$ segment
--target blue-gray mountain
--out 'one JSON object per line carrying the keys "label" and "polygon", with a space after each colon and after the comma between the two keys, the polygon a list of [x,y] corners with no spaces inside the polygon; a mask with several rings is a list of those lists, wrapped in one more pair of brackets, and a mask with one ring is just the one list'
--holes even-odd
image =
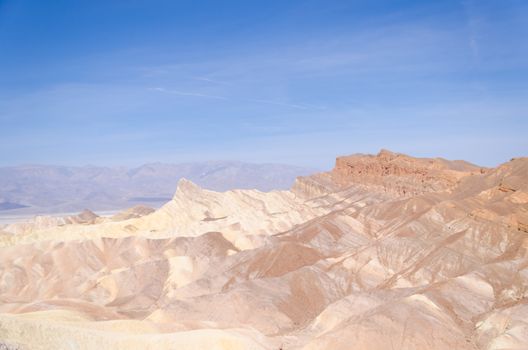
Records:
{"label": "blue-gray mountain", "polygon": [[177,181],[181,178],[186,178],[206,188],[221,191],[238,188],[243,189],[258,189],[264,191],[290,188],[297,176],[308,175],[316,170],[296,166],[276,164],[257,164],[237,162],[204,162],[200,163],[166,164],[160,163],[147,164],[135,168],[86,166],[78,167],[39,165],[29,165],[0,168],[0,210],[8,213],[28,214],[77,211],[87,208],[94,210],[110,210],[123,208],[140,203],[156,207],[170,199],[175,191]]}

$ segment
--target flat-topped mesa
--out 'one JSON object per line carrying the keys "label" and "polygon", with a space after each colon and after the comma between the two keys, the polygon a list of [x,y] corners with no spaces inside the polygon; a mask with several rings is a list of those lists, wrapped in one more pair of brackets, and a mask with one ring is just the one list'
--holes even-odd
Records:
{"label": "flat-topped mesa", "polygon": [[488,170],[464,161],[450,161],[440,158],[416,158],[382,149],[377,155],[356,154],[336,158],[335,166],[332,171],[311,176],[298,178],[291,190],[303,198],[313,198],[344,189],[353,185],[367,186],[374,191],[380,191],[399,196],[412,196],[430,192],[448,191],[454,188],[462,178],[472,174],[482,174]]}
{"label": "flat-topped mesa", "polygon": [[394,192],[400,195],[409,196],[430,192],[446,191],[451,189],[458,184],[461,178],[472,174],[483,173],[485,169],[463,161],[450,161],[440,158],[416,158],[382,149],[377,155],[357,155],[338,157],[334,168],[331,172],[332,179],[342,187],[355,183],[382,186],[385,191]]}

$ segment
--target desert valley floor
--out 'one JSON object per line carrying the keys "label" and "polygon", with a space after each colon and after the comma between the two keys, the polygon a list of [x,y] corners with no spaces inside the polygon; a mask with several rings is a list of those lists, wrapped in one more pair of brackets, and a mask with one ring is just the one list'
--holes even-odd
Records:
{"label": "desert valley floor", "polygon": [[100,217],[87,210],[78,215],[63,217],[40,216],[23,222],[0,226],[0,348],[27,349],[324,349],[341,350],[450,349],[471,350],[528,349],[528,158],[515,158],[495,168],[482,168],[463,161],[417,158],[382,150],[378,155],[355,155],[337,158],[333,171],[298,178],[289,191],[234,190],[220,193],[206,190],[185,179],[179,182],[173,199],[157,210],[139,206],[110,217]]}

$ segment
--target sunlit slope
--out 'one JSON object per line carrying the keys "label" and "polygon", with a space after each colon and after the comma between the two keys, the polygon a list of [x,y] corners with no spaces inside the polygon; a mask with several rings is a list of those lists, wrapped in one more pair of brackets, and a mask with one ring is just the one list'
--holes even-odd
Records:
{"label": "sunlit slope", "polygon": [[19,223],[4,228],[0,258],[0,339],[31,349],[67,349],[70,343],[80,349],[179,348],[248,349],[525,349],[528,341],[528,158],[519,158],[492,169],[438,159],[419,159],[386,151],[375,156],[357,155],[340,160],[333,171],[298,180],[291,191],[264,192],[239,190],[220,193],[204,190],[186,180],[180,182],[173,199],[154,213],[138,209],[136,214],[116,216],[112,219],[94,218],[88,222],[75,220],[17,231]]}

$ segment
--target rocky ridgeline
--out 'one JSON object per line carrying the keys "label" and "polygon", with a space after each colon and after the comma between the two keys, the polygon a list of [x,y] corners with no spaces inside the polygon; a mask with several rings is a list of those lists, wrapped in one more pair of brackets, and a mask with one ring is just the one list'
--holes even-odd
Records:
{"label": "rocky ridgeline", "polygon": [[461,179],[469,175],[486,173],[487,169],[476,166],[464,161],[450,161],[439,158],[415,158],[406,155],[385,150],[381,150],[377,155],[368,155],[358,154],[336,158],[335,167],[329,172],[302,177],[298,177],[292,188],[293,192],[304,198],[313,198],[321,196],[354,186],[366,186],[372,191],[384,192],[398,197],[402,196],[407,197],[432,192],[450,191],[459,184]]}
{"label": "rocky ridgeline", "polygon": [[358,155],[338,157],[334,168],[331,173],[333,179],[343,187],[354,183],[358,183],[381,186],[386,192],[394,192],[399,195],[410,196],[431,192],[446,191],[456,186],[463,177],[473,174],[483,173],[487,170],[463,161],[449,161],[439,158],[415,158],[402,154],[382,150],[376,155]]}
{"label": "rocky ridgeline", "polygon": [[59,226],[35,226],[19,234],[8,230],[0,238],[0,339],[32,349],[58,349],[66,344],[83,349],[198,349],[383,350],[387,349],[428,350],[526,349],[528,334],[528,158],[517,158],[492,169],[483,169],[465,162],[417,158],[382,150],[378,155],[356,155],[338,158],[332,171],[298,179],[291,191],[260,192],[256,190],[210,191],[182,179],[172,199],[157,211],[139,206],[109,218],[95,217],[88,212],[61,222]]}

